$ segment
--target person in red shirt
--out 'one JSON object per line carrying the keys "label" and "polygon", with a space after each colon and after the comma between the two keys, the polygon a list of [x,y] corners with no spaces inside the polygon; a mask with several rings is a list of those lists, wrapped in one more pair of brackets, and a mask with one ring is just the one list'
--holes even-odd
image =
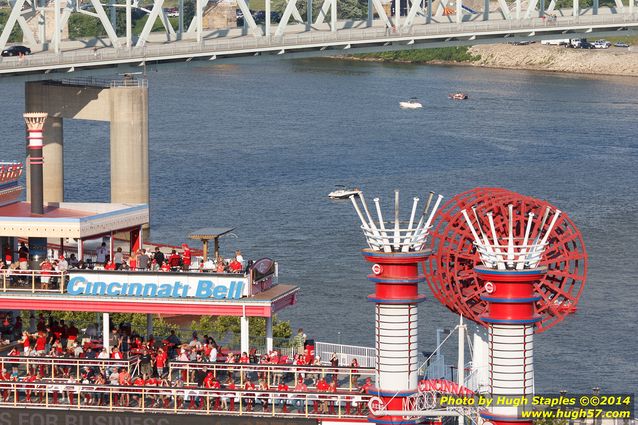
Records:
{"label": "person in red shirt", "polygon": [[[228,405],[227,404],[228,399],[229,397],[230,401],[230,411],[234,411],[235,409],[235,393],[229,393],[227,399],[227,397],[222,398],[222,408],[226,409]],[[236,386],[234,380],[229,376],[226,382],[226,389],[230,391],[236,390]]]}
{"label": "person in red shirt", "polygon": [[239,273],[243,270],[243,266],[237,259],[233,259],[230,263],[228,267],[229,267],[230,272],[235,273]]}
{"label": "person in red shirt", "polygon": [[[247,411],[251,411],[255,400],[254,399],[255,394],[253,393],[244,393],[244,402],[246,403],[246,407]],[[244,386],[244,390],[248,391],[253,390],[255,390],[255,385],[249,380],[251,379],[247,379]]]}
{"label": "person in red shirt", "polygon": [[287,413],[287,394],[285,394],[289,391],[289,387],[284,383],[286,382],[280,382],[277,388],[277,390],[283,394],[279,394],[278,404],[281,404],[283,413]]}
{"label": "person in red shirt", "polygon": [[[308,391],[307,387],[303,380],[303,378],[299,378],[299,379],[294,389],[295,392],[304,392],[304,393]],[[298,396],[300,397],[296,399],[295,404],[297,408],[298,412],[302,412],[304,408],[304,396]]]}
{"label": "person in red shirt", "polygon": [[110,260],[105,264],[104,269],[110,271],[117,269],[115,263]]}
{"label": "person in red shirt", "polygon": [[[316,390],[318,392],[328,392],[329,387],[327,383],[323,377],[322,377],[317,381]],[[322,400],[320,413],[325,414],[329,413],[328,412],[328,403],[326,397],[319,396]],[[317,402],[315,401],[314,409],[314,413],[317,413]]]}
{"label": "person in red shirt", "polygon": [[163,348],[159,347],[155,360],[158,375],[161,377],[164,375],[167,362],[167,355]]}
{"label": "person in red shirt", "polygon": [[160,269],[163,272],[167,272],[171,269],[168,261],[166,260],[161,264]]}
{"label": "person in red shirt", "polygon": [[188,245],[186,244],[182,244],[183,253],[181,258],[182,262],[182,267],[184,271],[188,271],[190,269],[191,261],[192,261],[191,256],[191,251]]}
{"label": "person in red shirt", "polygon": [[50,276],[53,269],[53,265],[51,263],[48,258],[45,258],[43,262],[40,264],[41,276],[41,289],[48,290],[49,286]]}
{"label": "person in red shirt", "polygon": [[179,270],[182,259],[181,258],[177,253],[175,249],[173,249],[168,259],[168,264],[170,268],[171,271],[177,271]]}
{"label": "person in red shirt", "polygon": [[41,356],[45,354],[46,354],[45,351],[47,339],[46,333],[43,332],[39,332],[35,344],[35,350],[37,355]]}

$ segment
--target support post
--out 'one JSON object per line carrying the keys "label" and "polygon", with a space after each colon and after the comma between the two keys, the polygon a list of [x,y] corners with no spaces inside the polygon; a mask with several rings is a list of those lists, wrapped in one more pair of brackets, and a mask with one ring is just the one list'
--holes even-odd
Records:
{"label": "support post", "polygon": [[[516,8],[516,12],[515,10],[516,16],[516,20],[520,20],[521,18],[521,0],[516,0],[515,6]],[[576,1],[578,0],[573,0]]]}
{"label": "support post", "polygon": [[[458,346],[457,377],[457,382],[460,388],[465,386],[465,362],[464,358],[465,350],[465,344],[466,326],[463,321],[463,316],[460,316],[458,331]],[[464,425],[464,416],[460,415],[458,419],[458,425]]]}
{"label": "support post", "polygon": [[573,0],[573,15],[574,17],[578,17],[580,13],[579,6],[579,0]]}
{"label": "support post", "polygon": [[372,26],[373,20],[373,7],[372,0],[368,0],[367,3],[367,26],[370,27]]}
{"label": "support post", "polygon": [[[331,31],[336,33],[337,29],[337,0],[331,0]],[[399,1],[401,0],[396,0]]]}
{"label": "support post", "polygon": [[240,319],[240,339],[241,353],[246,352],[245,353],[249,354],[250,349],[249,344],[249,320],[247,316],[243,315]]}
{"label": "support post", "polygon": [[490,0],[484,0],[484,4],[483,19],[484,21],[488,21],[489,20],[490,4]]}
{"label": "support post", "polygon": [[268,316],[270,317],[266,317],[266,350],[269,354],[273,349],[273,321],[272,316]]}
{"label": "support post", "polygon": [[197,43],[201,43],[203,39],[202,37],[203,25],[203,21],[202,17],[203,13],[202,6],[202,0],[196,0],[196,25]]}
{"label": "support post", "polygon": [[[432,0],[427,0],[427,14],[426,23],[429,24],[431,23],[432,19]],[[489,2],[489,0],[484,0],[487,2]]]}
{"label": "support post", "polygon": [[110,317],[109,313],[103,313],[102,318],[102,328],[103,346],[107,349],[107,353],[110,355],[111,351],[110,340]]}
{"label": "support post", "polygon": [[203,239],[202,241],[203,245],[203,257],[204,261],[207,261],[208,257],[208,241],[207,239]]}
{"label": "support post", "polygon": [[149,313],[147,313],[146,318],[146,340],[147,342],[152,334],[153,336],[153,314]]}
{"label": "support post", "polygon": [[179,0],[178,6],[179,10],[178,27],[179,39],[182,39],[182,35],[184,31],[184,0]]}
{"label": "support post", "polygon": [[[593,15],[598,15],[599,4],[599,0],[594,0],[593,3]],[[631,7],[631,2],[630,5]]]}
{"label": "support post", "polygon": [[401,7],[400,0],[395,0],[395,11],[394,22],[394,26],[398,31],[398,29],[400,25],[400,9]]}
{"label": "support post", "polygon": [[114,232],[112,232],[110,233],[109,244],[109,258],[111,262],[113,262],[114,254]]}
{"label": "support post", "polygon": [[79,239],[78,242],[78,261],[83,261],[84,257],[84,241],[83,239]]}
{"label": "support post", "polygon": [[132,44],[132,13],[131,0],[126,0],[126,45],[129,50],[133,47]]}
{"label": "support post", "polygon": [[54,32],[53,36],[54,52],[59,54],[60,50],[61,30],[61,25],[60,0],[55,0],[54,3]]}
{"label": "support post", "polygon": [[[456,3],[456,23],[458,24],[462,23],[463,11],[463,4],[462,0],[457,0]],[[516,0],[519,2],[520,2],[520,0]]]}
{"label": "support post", "polygon": [[265,0],[265,33],[266,37],[269,37],[271,33],[271,0]]}

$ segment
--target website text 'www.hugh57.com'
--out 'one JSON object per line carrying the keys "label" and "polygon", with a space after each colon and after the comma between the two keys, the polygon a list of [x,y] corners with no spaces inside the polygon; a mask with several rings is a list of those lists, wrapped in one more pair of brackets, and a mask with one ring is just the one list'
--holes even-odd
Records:
{"label": "website text 'www.hugh57.com'", "polygon": [[615,410],[605,411],[604,409],[596,408],[577,408],[575,409],[565,410],[561,409],[543,410],[524,410],[520,412],[521,418],[526,419],[567,419],[571,420],[582,419],[628,419],[632,417],[632,412],[624,410]]}

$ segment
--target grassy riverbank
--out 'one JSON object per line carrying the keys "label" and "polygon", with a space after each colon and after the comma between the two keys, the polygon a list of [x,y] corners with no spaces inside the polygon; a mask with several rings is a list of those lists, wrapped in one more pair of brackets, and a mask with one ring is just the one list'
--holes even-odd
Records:
{"label": "grassy riverbank", "polygon": [[414,63],[420,64],[429,63],[447,63],[476,62],[482,58],[478,55],[473,54],[469,51],[469,47],[454,47],[421,49],[417,49],[398,51],[393,51],[364,54],[360,54],[349,56],[354,59],[385,62]]}

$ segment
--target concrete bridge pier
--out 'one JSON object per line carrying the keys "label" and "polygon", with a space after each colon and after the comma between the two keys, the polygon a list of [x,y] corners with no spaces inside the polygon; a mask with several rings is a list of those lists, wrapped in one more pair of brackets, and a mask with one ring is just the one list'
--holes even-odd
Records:
{"label": "concrete bridge pier", "polygon": [[118,87],[111,89],[110,116],[110,157],[111,179],[111,202],[118,203],[149,203],[149,197],[148,122],[148,91],[135,87]]}
{"label": "concrete bridge pier", "polygon": [[[110,81],[87,79],[77,79],[68,81],[35,81],[26,83],[25,108],[26,112],[45,112],[49,114],[44,131],[44,202],[64,202],[64,148],[63,119],[78,119],[110,122],[110,139],[111,203],[149,203],[150,192],[149,183],[148,132],[148,88],[145,80],[130,79]],[[27,194],[31,183],[27,177]],[[90,144],[92,140],[87,140],[85,144]]]}

